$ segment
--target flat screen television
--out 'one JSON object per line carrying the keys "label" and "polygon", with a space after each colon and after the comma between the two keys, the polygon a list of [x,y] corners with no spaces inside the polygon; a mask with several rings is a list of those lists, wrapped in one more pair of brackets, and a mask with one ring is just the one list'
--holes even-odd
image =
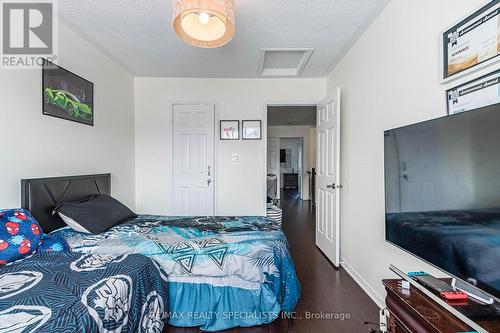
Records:
{"label": "flat screen television", "polygon": [[384,135],[385,157],[385,172],[386,240],[450,274],[488,293],[498,300],[500,296],[500,104],[386,131]]}

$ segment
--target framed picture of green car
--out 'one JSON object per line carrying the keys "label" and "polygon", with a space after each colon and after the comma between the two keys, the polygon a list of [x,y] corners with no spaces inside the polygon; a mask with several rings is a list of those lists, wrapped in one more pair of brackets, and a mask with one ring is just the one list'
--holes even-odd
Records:
{"label": "framed picture of green car", "polygon": [[42,82],[43,114],[92,126],[94,125],[94,104],[93,83],[59,66],[46,60],[42,68]]}

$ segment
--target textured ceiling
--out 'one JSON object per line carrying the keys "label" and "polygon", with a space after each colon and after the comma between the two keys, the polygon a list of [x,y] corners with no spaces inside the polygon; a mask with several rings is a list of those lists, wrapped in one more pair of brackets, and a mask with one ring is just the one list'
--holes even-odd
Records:
{"label": "textured ceiling", "polygon": [[268,126],[293,126],[316,125],[316,106],[268,106]]}
{"label": "textured ceiling", "polygon": [[186,44],[179,40],[171,26],[172,0],[59,0],[59,9],[63,22],[99,47],[136,76],[195,77],[258,77],[259,55],[261,48],[314,48],[315,50],[302,76],[307,77],[323,77],[331,70],[333,65],[347,50],[390,0],[235,0],[236,14],[236,35],[230,43],[217,49],[201,49]]}

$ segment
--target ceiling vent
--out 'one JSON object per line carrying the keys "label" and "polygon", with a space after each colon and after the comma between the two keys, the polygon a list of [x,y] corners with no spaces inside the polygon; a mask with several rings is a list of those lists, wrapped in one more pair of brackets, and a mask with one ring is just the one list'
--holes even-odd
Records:
{"label": "ceiling vent", "polygon": [[278,77],[293,77],[300,76],[311,57],[314,50],[313,48],[269,48],[267,49],[261,49],[260,55],[259,74],[263,76]]}

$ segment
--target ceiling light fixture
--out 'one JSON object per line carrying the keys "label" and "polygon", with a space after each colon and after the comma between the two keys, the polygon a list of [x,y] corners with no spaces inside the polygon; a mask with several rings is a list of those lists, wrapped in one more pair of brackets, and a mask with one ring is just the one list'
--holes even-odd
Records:
{"label": "ceiling light fixture", "polygon": [[173,26],[175,31],[180,38],[191,45],[204,48],[213,48],[221,46],[229,42],[233,37],[235,32],[234,15],[234,0],[173,0]]}

